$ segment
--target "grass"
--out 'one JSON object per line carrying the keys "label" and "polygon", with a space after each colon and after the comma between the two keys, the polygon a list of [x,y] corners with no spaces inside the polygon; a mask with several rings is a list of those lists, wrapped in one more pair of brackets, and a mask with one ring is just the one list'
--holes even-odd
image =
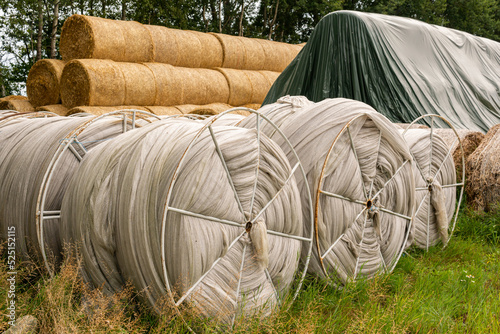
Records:
{"label": "grass", "polygon": [[[261,333],[500,333],[500,209],[487,213],[478,213],[463,208],[454,236],[446,249],[433,248],[428,252],[413,250],[407,255],[403,256],[393,272],[370,280],[362,280],[348,285],[342,289],[337,289],[316,278],[309,276],[298,298],[288,310],[282,310],[269,319],[240,319],[234,329],[236,333],[252,332]],[[184,333],[188,331],[185,323],[171,312],[166,312],[160,316],[144,307],[139,301],[140,296],[127,286],[121,293],[114,296],[104,296],[98,291],[87,288],[78,277],[76,263],[66,262],[58,275],[51,279],[40,269],[32,263],[23,263],[17,267],[18,274],[16,283],[17,315],[32,314],[39,320],[40,333]],[[227,329],[189,315],[186,320],[196,332],[222,332]],[[0,299],[7,302],[6,280],[8,276],[5,257],[0,266]],[[6,302],[2,302],[0,309],[2,315],[7,313]],[[7,329],[9,324],[1,319],[0,331]]]}

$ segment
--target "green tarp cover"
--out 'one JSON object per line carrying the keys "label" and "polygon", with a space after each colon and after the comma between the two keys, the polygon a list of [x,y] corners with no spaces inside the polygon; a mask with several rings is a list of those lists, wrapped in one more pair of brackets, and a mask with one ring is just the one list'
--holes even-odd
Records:
{"label": "green tarp cover", "polygon": [[486,131],[493,125],[500,123],[500,43],[459,31],[429,24],[408,18],[350,11],[339,11],[328,14],[319,22],[306,45],[275,82],[265,99],[264,104],[274,103],[280,97],[286,95],[303,95],[316,103],[326,98],[343,97],[365,102],[393,121],[409,123],[423,114],[438,114],[448,119],[455,127]]}

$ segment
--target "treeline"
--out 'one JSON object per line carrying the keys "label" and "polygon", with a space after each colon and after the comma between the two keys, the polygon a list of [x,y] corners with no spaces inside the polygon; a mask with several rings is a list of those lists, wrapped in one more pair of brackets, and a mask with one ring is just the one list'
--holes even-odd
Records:
{"label": "treeline", "polygon": [[142,23],[209,32],[219,32],[235,35],[264,38],[292,43],[305,42],[316,24],[324,15],[336,10],[345,9],[379,13],[409,17],[431,23],[461,30],[477,35],[500,41],[500,0],[301,0],[108,0],[0,0],[0,33],[1,37],[0,56],[0,94],[3,96],[23,91],[26,78],[29,70],[35,61],[42,58],[59,58],[58,45],[61,28],[65,19],[74,14],[82,14],[122,20],[135,20]]}

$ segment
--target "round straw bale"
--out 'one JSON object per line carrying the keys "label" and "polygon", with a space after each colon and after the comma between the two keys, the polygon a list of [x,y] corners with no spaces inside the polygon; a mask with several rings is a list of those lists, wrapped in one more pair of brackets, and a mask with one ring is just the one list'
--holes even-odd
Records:
{"label": "round straw bale", "polygon": [[183,84],[182,86],[180,75],[173,66],[166,64],[152,63],[143,64],[148,67],[152,72],[156,82],[156,97],[154,103],[157,106],[168,106],[182,104],[184,100]]}
{"label": "round straw bale", "polygon": [[222,34],[213,33],[213,35],[217,38],[222,46],[223,54],[223,60],[222,67],[227,68],[243,69],[245,65],[246,60],[245,47],[243,43],[240,38],[233,36]]}
{"label": "round straw bale", "polygon": [[144,25],[151,35],[153,41],[154,51],[154,62],[176,65],[178,61],[179,54],[178,49],[177,35],[175,29],[170,29],[165,27],[150,25]]}
{"label": "round straw bale", "polygon": [[135,110],[150,111],[148,108],[139,106],[81,106],[70,109],[67,113],[67,116],[79,113],[85,113],[94,115],[99,116],[107,113],[116,111],[121,110]]}
{"label": "round straw bale", "polygon": [[5,100],[0,102],[0,110],[14,110],[20,112],[32,112],[36,110],[34,108],[28,100],[12,99],[14,100]]}
{"label": "round straw bale", "polygon": [[63,60],[82,59],[88,58],[109,59],[118,61],[141,62],[154,61],[153,43],[149,31],[142,25],[136,22],[113,20],[95,17],[80,15],[73,15],[65,21],[61,33],[60,50]]}
{"label": "round straw bale", "polygon": [[217,71],[208,69],[194,69],[177,67],[174,71],[178,72],[179,81],[183,88],[183,102],[189,104],[194,104],[201,105],[216,102],[227,102],[230,94],[229,86],[223,74]]}
{"label": "round straw bale", "polygon": [[0,98],[0,103],[1,101],[18,100],[27,100],[29,99],[25,96],[17,95],[10,95],[2,98]]}
{"label": "round straw bale", "polygon": [[119,63],[118,65],[123,75],[125,82],[125,96],[124,105],[154,105],[156,96],[156,86],[155,77],[152,71],[146,66],[142,64],[132,63]]}
{"label": "round straw bale", "polygon": [[32,67],[29,72],[26,84],[27,92],[30,101],[34,107],[57,104],[61,102],[60,93],[60,81],[65,62],[55,59],[43,59],[36,62]]}
{"label": "round straw bale", "polygon": [[264,100],[271,86],[268,79],[264,75],[258,71],[245,71],[245,73],[248,77],[251,83],[252,91],[252,95],[250,103],[262,103]]}
{"label": "round straw bale", "polygon": [[178,115],[182,114],[181,110],[178,108],[174,106],[169,107],[167,106],[147,106],[146,108],[152,113],[156,115],[166,115],[164,116]]}
{"label": "round straw bale", "polygon": [[115,62],[109,60],[87,59],[74,60],[66,64],[61,79],[61,98],[64,105],[69,108],[88,105],[101,106],[110,106],[123,105],[125,100],[125,79],[120,69]]}
{"label": "round straw bale", "polygon": [[[233,105],[242,105],[248,103],[253,103],[252,98],[252,85],[250,80],[243,70],[239,70],[223,68],[217,68],[225,77],[229,86],[229,95],[228,104]],[[258,103],[260,101],[255,101]]]}
{"label": "round straw bale", "polygon": [[[435,129],[434,131],[443,139],[452,152],[452,156],[454,161],[457,172],[457,175],[462,175],[462,151],[461,149],[455,133],[452,129]],[[458,136],[462,144],[463,152],[465,160],[475,151],[480,144],[484,137],[483,133],[466,129],[457,129]]]}
{"label": "round straw bale", "polygon": [[261,70],[266,68],[266,63],[265,52],[262,43],[258,40],[260,39],[239,37],[234,37],[239,39],[244,46],[245,52],[245,56],[244,69],[249,70]]}
{"label": "round straw bale", "polygon": [[286,61],[287,61],[284,53],[283,49],[279,43],[267,40],[259,39],[259,43],[261,43],[263,49],[265,54],[265,60],[266,67],[261,70],[267,70],[280,72],[284,70],[284,69],[288,64],[285,65]]}
{"label": "round straw bale", "polygon": [[211,34],[194,31],[193,32],[200,41],[200,48],[202,56],[200,60],[199,67],[206,68],[210,68],[221,67],[223,62],[223,53],[222,46],[217,37]]}
{"label": "round straw bale", "polygon": [[497,176],[500,175],[500,124],[492,127],[488,132],[475,151],[468,157],[466,165],[466,179],[468,180],[466,187],[467,199],[473,208],[487,211],[500,202],[500,178]]}
{"label": "round straw bale", "polygon": [[244,107],[249,108],[255,110],[257,110],[261,108],[261,104],[246,104],[241,107]]}
{"label": "round straw bale", "polygon": [[260,71],[260,73],[264,75],[268,81],[269,83],[269,87],[271,87],[279,76],[280,74],[279,72],[267,71]]}
{"label": "round straw bale", "polygon": [[65,116],[67,115],[69,110],[61,104],[52,104],[54,105],[49,105],[38,107],[37,106],[36,111],[45,111],[52,112],[56,114],[61,116]]}
{"label": "round straw bale", "polygon": [[177,51],[178,53],[177,62],[172,65],[184,67],[199,68],[202,60],[205,56],[202,52],[202,48],[201,43],[199,39],[196,34],[192,31],[186,31],[174,29],[170,29],[175,36],[177,43]]}

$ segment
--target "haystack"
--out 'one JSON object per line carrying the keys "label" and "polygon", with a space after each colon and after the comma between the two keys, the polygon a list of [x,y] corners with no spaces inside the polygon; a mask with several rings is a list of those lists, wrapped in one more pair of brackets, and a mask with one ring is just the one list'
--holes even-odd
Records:
{"label": "haystack", "polygon": [[0,98],[0,102],[4,101],[17,100],[27,100],[29,99],[25,96],[17,95],[10,95],[2,98]]}
{"label": "haystack", "polygon": [[69,110],[64,106],[61,104],[56,104],[52,105],[47,105],[39,107],[36,108],[36,111],[45,111],[52,112],[56,114],[61,116],[65,116],[67,115]]}
{"label": "haystack", "polygon": [[181,115],[182,113],[177,107],[173,106],[146,106],[148,107],[144,107],[150,112],[156,115],[162,116],[166,116]]}
{"label": "haystack", "polygon": [[128,106],[123,105],[119,106],[81,106],[72,108],[67,112],[67,116],[79,113],[85,113],[98,116],[106,114],[112,112],[122,110],[131,110],[150,111],[148,108],[140,106]]}
{"label": "haystack", "polygon": [[210,115],[216,115],[233,107],[229,105],[224,103],[212,103],[205,105],[181,105],[175,106],[184,114],[189,114]]}
{"label": "haystack", "polygon": [[476,209],[487,211],[500,202],[500,178],[497,176],[500,175],[500,124],[492,127],[488,132],[477,148],[468,158],[466,164],[466,178],[468,181],[466,185],[467,201]]}
{"label": "haystack", "polygon": [[30,102],[30,101],[23,99],[12,99],[8,100],[4,100],[0,102],[0,110],[14,110],[20,112],[30,112],[35,111],[35,109]]}
{"label": "haystack", "polygon": [[60,92],[60,81],[65,62],[55,59],[43,59],[36,62],[30,70],[26,83],[27,93],[30,101],[34,107],[57,104],[61,103]]}

